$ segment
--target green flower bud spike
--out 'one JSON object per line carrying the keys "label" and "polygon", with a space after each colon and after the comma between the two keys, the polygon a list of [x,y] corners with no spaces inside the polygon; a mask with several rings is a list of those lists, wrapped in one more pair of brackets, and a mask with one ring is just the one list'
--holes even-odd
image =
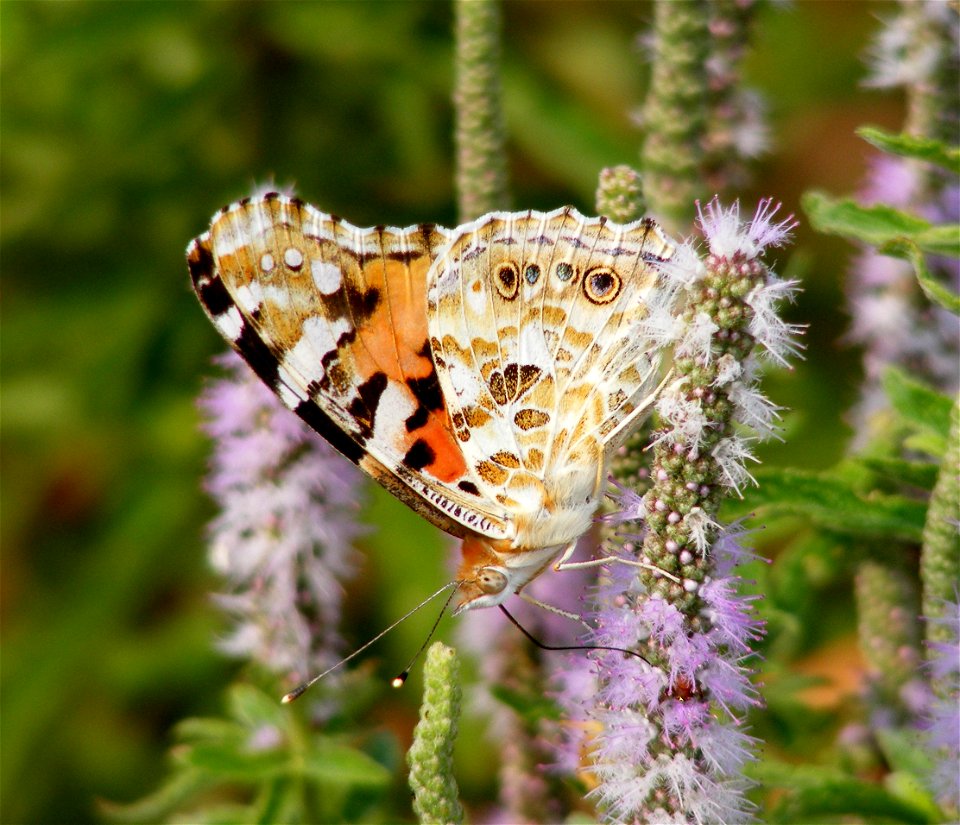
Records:
{"label": "green flower bud spike", "polygon": [[422,825],[455,825],[463,822],[464,816],[458,797],[458,788],[453,773],[452,753],[456,737],[460,712],[461,693],[458,658],[454,649],[436,641],[428,651],[424,667],[424,695],[419,722],[414,731],[414,741],[407,755],[408,764],[410,768],[409,783],[414,795],[413,808]]}

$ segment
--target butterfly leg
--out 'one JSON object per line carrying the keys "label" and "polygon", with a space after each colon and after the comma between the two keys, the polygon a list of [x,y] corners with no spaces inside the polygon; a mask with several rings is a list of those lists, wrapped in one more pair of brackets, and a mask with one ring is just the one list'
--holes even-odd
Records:
{"label": "butterfly leg", "polygon": [[565,562],[566,555],[553,567],[557,571],[580,569],[598,566],[609,563],[620,563],[649,570],[677,583],[682,583],[680,578],[654,565],[639,561],[610,555],[581,562]]}

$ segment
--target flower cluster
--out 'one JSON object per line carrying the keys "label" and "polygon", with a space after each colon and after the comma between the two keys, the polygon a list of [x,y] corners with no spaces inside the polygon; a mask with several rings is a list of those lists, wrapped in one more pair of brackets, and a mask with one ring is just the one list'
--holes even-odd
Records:
{"label": "flower cluster", "polygon": [[593,769],[600,781],[593,793],[609,821],[734,822],[750,818],[741,766],[751,757],[752,740],[741,728],[743,714],[761,701],[749,678],[750,645],[763,635],[750,598],[738,596],[740,581],[733,571],[750,554],[740,546],[741,530],[714,520],[721,499],[749,482],[750,439],[774,434],[778,409],[758,392],[755,348],[777,363],[797,354],[797,328],[784,322],[774,309],[779,300],[790,297],[796,285],[778,280],[759,259],[767,248],[784,244],[794,225],[791,219],[774,223],[776,208],[764,200],[751,220],[741,221],[737,205],[725,210],[714,200],[700,212],[700,223],[710,251],[702,261],[688,243],[662,268],[665,277],[684,291],[685,304],[673,329],[676,376],[657,404],[662,426],[655,434],[651,485],[639,503],[630,493],[623,496],[632,516],[644,519],[643,537],[622,536],[619,551],[623,564],[612,564],[598,594],[590,643],[641,652],[645,660],[604,651],[596,656],[600,688],[589,698],[587,716],[602,728],[594,743]]}
{"label": "flower cluster", "polygon": [[283,406],[238,356],[231,353],[219,360],[227,376],[211,384],[201,399],[208,434],[215,444],[206,486],[221,508],[211,527],[211,564],[227,581],[228,592],[217,596],[219,602],[235,619],[235,626],[220,646],[232,655],[248,657],[279,674],[295,674],[298,680],[333,663],[340,654],[340,639],[337,632],[344,581],[352,575],[355,565],[353,542],[363,531],[356,518],[361,486],[360,474]]}

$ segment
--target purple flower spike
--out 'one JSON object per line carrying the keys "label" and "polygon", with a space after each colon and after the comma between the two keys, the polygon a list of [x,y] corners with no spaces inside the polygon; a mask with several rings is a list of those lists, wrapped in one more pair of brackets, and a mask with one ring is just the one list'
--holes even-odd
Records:
{"label": "purple flower spike", "polygon": [[623,510],[607,520],[621,526],[621,533],[608,553],[624,562],[612,564],[597,592],[590,643],[637,651],[646,661],[609,651],[596,654],[597,689],[587,702],[587,716],[600,728],[592,752],[593,770],[600,782],[591,793],[609,822],[746,822],[753,817],[742,767],[753,758],[754,740],[744,732],[744,713],[762,704],[749,668],[753,644],[762,638],[764,626],[755,613],[755,597],[741,595],[737,566],[756,557],[740,543],[746,534],[739,523],[725,527],[715,519],[722,497],[754,481],[745,464],[752,459],[750,442],[775,435],[779,408],[765,399],[757,387],[757,359],[762,353],[782,363],[798,352],[796,327],[783,323],[776,311],[777,302],[792,297],[796,284],[778,280],[759,259],[767,248],[785,244],[796,223],[791,217],[775,222],[778,206],[763,200],[750,220],[741,220],[738,205],[724,209],[716,199],[700,209],[700,222],[710,253],[701,261],[689,243],[662,269],[686,298],[681,316],[655,322],[664,341],[673,340],[675,378],[656,403],[662,427],[651,435],[654,455],[649,488],[642,496],[623,489],[617,498]]}
{"label": "purple flower spike", "polygon": [[231,655],[247,657],[297,682],[333,664],[341,654],[338,630],[343,584],[355,571],[354,541],[364,530],[356,518],[362,494],[362,480],[355,468],[291,414],[232,352],[219,360],[227,375],[209,386],[200,401],[214,449],[206,486],[221,508],[211,527],[211,564],[226,580],[227,592],[216,597],[223,608],[234,617],[235,625],[219,646]]}

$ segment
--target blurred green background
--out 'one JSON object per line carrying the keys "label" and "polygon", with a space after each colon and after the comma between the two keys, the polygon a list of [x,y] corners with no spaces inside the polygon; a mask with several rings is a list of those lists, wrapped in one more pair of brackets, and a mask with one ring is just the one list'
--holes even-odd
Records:
{"label": "blurred green background", "polygon": [[[446,2],[290,3],[6,2],[0,5],[2,248],[2,820],[7,823],[96,821],[96,799],[128,800],[150,791],[162,779],[170,725],[188,715],[219,712],[223,688],[239,668],[212,649],[225,621],[207,595],[219,586],[206,566],[204,528],[214,509],[200,489],[209,445],[199,430],[195,399],[222,345],[189,290],[182,250],[216,209],[270,180],[359,225],[456,221],[452,181],[451,10]],[[514,207],[549,209],[569,202],[590,213],[599,167],[636,160],[640,137],[629,116],[642,100],[647,70],[637,35],[650,19],[650,5],[636,2],[515,2],[505,5],[504,83]],[[799,214],[799,195],[813,186],[844,194],[858,186],[869,151],[852,130],[867,121],[898,130],[903,105],[896,96],[862,89],[864,49],[888,3],[798,1],[791,7],[763,10],[747,77],[767,97],[774,145],[743,198],[749,210],[759,195],[774,195]],[[841,455],[849,435],[841,417],[857,396],[858,355],[841,343],[845,325],[841,288],[851,249],[800,226],[794,248],[780,256],[779,270],[804,277],[804,291],[789,319],[809,323],[807,359],[792,372],[772,375],[767,387],[774,401],[792,408],[788,442],[765,449],[765,461],[824,467]],[[365,540],[367,562],[348,609],[356,640],[412,606],[444,579],[441,540],[405,508],[374,491],[369,513],[375,524],[404,526]],[[417,646],[431,616],[410,621],[372,654],[389,676]],[[416,686],[381,703],[380,719],[405,739],[415,717]],[[465,797],[482,797],[491,784],[490,766],[475,759],[460,764]],[[412,551],[424,543],[435,549],[428,559]],[[853,619],[843,598],[835,612]]]}

